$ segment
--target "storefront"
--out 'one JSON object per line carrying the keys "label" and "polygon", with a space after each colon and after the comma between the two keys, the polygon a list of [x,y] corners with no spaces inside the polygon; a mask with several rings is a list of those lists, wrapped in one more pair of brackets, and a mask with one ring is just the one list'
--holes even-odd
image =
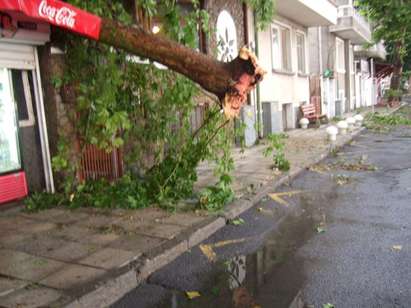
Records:
{"label": "storefront", "polygon": [[45,191],[54,192],[54,187],[47,133],[47,129],[37,51],[37,46],[45,44],[49,40],[50,26],[44,22],[40,22],[18,12],[0,12],[0,146],[0,204],[13,200],[25,197],[29,191]]}

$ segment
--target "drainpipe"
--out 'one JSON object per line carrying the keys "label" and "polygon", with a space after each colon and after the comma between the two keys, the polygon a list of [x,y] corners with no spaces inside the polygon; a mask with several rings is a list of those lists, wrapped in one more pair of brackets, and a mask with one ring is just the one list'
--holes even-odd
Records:
{"label": "drainpipe", "polygon": [[[262,124],[262,110],[261,106],[260,89],[260,83],[258,83],[256,87],[256,95],[257,103],[256,101],[257,107],[257,124],[258,130],[257,128],[258,133],[258,137],[261,139],[263,137]],[[253,11],[253,17],[254,31],[255,51],[257,58],[259,58],[259,54],[258,35],[258,31],[255,11]]]}
{"label": "drainpipe", "polygon": [[375,91],[375,79],[374,77],[375,73],[374,62],[374,58],[372,58],[370,59],[371,63],[371,74],[372,86],[371,90],[372,94],[372,99],[371,104],[372,102],[372,112],[374,115],[374,107],[376,98]]}
{"label": "drainpipe", "polygon": [[[320,90],[321,108],[321,112],[324,113],[323,106],[324,108],[324,102],[323,93],[325,93],[325,91],[323,91],[324,82],[323,81],[323,60],[322,37],[322,29],[320,25],[318,28],[318,40],[319,48],[318,46],[319,58],[319,68],[320,86]],[[326,114],[328,113],[327,111]]]}

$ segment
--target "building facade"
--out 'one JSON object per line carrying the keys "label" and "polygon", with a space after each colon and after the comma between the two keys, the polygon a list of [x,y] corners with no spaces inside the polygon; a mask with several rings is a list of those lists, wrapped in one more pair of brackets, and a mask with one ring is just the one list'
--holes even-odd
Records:
{"label": "building facade", "polygon": [[310,58],[308,28],[314,26],[335,24],[337,19],[337,7],[333,1],[325,0],[304,1],[300,0],[277,0],[276,5],[276,14],[270,26],[264,30],[258,30],[250,13],[248,28],[253,39],[251,42],[263,67],[267,70],[267,74],[252,97],[252,103],[255,107],[255,112],[260,125],[260,136],[296,128],[299,117],[299,107],[303,104],[310,103]]}
{"label": "building facade", "polygon": [[319,27],[313,27],[308,30],[310,46],[310,73],[320,79],[321,89],[321,112],[329,118],[338,117],[357,108],[369,106],[377,103],[379,81],[374,78],[376,69],[375,62],[385,60],[385,49],[381,43],[369,48],[362,47],[372,42],[372,28],[368,20],[359,13],[352,0],[336,0],[338,19],[335,25]]}

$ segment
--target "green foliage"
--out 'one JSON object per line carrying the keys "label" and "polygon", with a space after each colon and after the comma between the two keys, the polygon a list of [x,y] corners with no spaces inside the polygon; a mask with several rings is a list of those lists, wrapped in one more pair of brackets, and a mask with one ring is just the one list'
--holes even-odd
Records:
{"label": "green foliage", "polygon": [[411,64],[411,60],[410,56],[411,50],[411,5],[409,0],[393,0],[389,1],[383,0],[356,0],[354,3],[361,11],[363,15],[371,19],[374,27],[373,32],[374,41],[377,42],[383,40],[389,54],[390,62],[397,66],[401,67],[406,63],[405,69],[408,69]]}
{"label": "green foliage", "polygon": [[271,134],[267,136],[268,145],[262,154],[266,157],[272,156],[274,167],[282,171],[288,171],[290,168],[290,162],[286,159],[284,151],[285,145],[285,140],[288,136],[284,134]]}
{"label": "green foliage", "polygon": [[64,200],[60,194],[38,193],[37,192],[33,194],[30,197],[25,199],[25,204],[26,210],[34,212],[35,211],[43,210],[58,206],[62,204]]}
{"label": "green foliage", "polygon": [[[199,197],[199,203],[200,207],[209,211],[219,211],[228,203],[234,199],[234,192],[231,187],[232,179],[230,172],[234,169],[234,161],[231,156],[232,139],[233,141],[235,136],[242,133],[242,126],[236,128],[228,128],[224,130],[216,137],[214,142],[211,146],[208,158],[216,162],[215,175],[219,179],[216,185],[207,187],[200,192]],[[225,126],[228,122],[220,124]]]}
{"label": "green foliage", "polygon": [[[407,114],[407,110],[401,111],[390,115],[383,115],[376,113],[375,114],[369,113],[365,118],[365,125],[368,129],[380,132],[384,132],[388,131],[397,126],[411,126],[411,120]],[[407,109],[409,108],[404,108]]]}
{"label": "green foliage", "polygon": [[244,0],[246,4],[247,4],[254,10],[257,24],[259,30],[263,30],[267,28],[271,23],[273,19],[275,12],[275,0]]}
{"label": "green foliage", "polygon": [[[394,0],[390,1],[382,0],[357,0],[353,3],[361,10],[362,14],[371,19],[374,24],[373,34],[376,42],[383,40],[387,43],[391,42],[410,41],[411,39],[411,8],[409,0]],[[401,50],[405,54],[406,50]]]}
{"label": "green foliage", "polygon": [[245,220],[242,218],[235,218],[237,219],[233,219],[229,221],[229,224],[233,224],[231,225],[237,226],[245,224]]}
{"label": "green foliage", "polygon": [[403,91],[401,90],[392,89],[388,89],[384,94],[384,97],[390,100],[392,99],[396,99],[400,100],[403,94]]}
{"label": "green foliage", "polygon": [[75,190],[69,193],[58,193],[54,194],[44,193],[37,193],[27,198],[25,202],[27,210],[32,211],[40,210],[62,205],[72,208],[85,207],[108,208],[123,208],[134,209],[146,207],[148,204],[147,195],[145,191],[145,186],[142,181],[130,175],[125,175],[118,181],[111,183],[104,179],[92,181],[76,186]]}

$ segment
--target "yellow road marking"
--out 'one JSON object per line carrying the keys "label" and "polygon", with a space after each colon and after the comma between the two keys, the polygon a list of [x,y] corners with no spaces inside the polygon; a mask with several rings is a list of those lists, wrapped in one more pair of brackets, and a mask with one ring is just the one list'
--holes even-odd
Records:
{"label": "yellow road marking", "polygon": [[285,196],[286,196],[290,197],[297,194],[303,193],[304,191],[297,190],[297,191],[282,192],[269,194],[268,195],[272,200],[280,204],[285,206],[289,206],[289,203],[282,198],[280,197]]}
{"label": "yellow road marking", "polygon": [[216,248],[225,246],[233,244],[241,243],[245,241],[246,239],[247,238],[243,238],[239,239],[229,240],[219,242],[211,245],[211,246]]}
{"label": "yellow road marking", "polygon": [[210,245],[200,245],[199,247],[200,249],[203,253],[208,259],[211,263],[212,262],[216,261],[217,257],[216,253],[215,253]]}
{"label": "yellow road marking", "polygon": [[203,244],[199,245],[199,247],[203,254],[207,257],[210,262],[215,262],[217,259],[217,255],[213,249],[214,248],[219,248],[224,246],[231,245],[244,242],[248,239],[246,238],[240,238],[242,239],[237,239],[222,241],[212,244]]}

